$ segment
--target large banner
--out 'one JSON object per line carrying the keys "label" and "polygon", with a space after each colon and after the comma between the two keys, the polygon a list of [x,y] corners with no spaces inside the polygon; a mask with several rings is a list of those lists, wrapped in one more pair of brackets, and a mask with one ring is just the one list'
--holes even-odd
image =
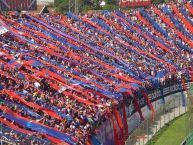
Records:
{"label": "large banner", "polygon": [[0,11],[8,11],[23,10],[35,10],[37,7],[37,0],[0,0]]}
{"label": "large banner", "polygon": [[150,6],[151,4],[151,0],[121,0],[119,4],[121,7],[135,7],[146,6]]}

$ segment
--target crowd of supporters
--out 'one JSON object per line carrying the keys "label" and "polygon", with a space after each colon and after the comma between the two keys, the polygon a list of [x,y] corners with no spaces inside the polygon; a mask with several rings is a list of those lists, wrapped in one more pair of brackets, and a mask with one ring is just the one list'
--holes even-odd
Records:
{"label": "crowd of supporters", "polygon": [[[121,103],[124,97],[132,99],[137,98],[134,91],[146,91],[150,89],[155,89],[157,85],[166,83],[170,79],[176,79],[180,77],[182,72],[192,72],[193,24],[193,6],[190,1],[186,3],[180,4],[169,3],[146,9],[142,8],[126,12],[116,11],[112,12],[106,11],[83,15],[77,15],[70,13],[63,15],[58,14],[52,15],[47,14],[35,15],[27,13],[16,19],[13,15],[3,16],[1,14],[0,26],[5,28],[9,31],[1,35],[0,41],[0,119],[5,129],[7,128],[5,135],[9,141],[16,141],[25,144],[24,138],[29,133],[31,140],[31,144],[36,144],[38,139],[40,144],[64,143],[69,144],[89,144],[93,143],[89,139],[91,135],[96,133],[98,127],[103,120],[107,119],[112,112],[112,108]],[[12,130],[6,126],[12,127]]]}

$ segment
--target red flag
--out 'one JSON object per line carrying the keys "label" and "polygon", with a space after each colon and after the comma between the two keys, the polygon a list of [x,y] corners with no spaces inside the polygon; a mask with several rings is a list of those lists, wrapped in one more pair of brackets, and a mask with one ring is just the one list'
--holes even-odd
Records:
{"label": "red flag", "polygon": [[127,139],[128,135],[128,125],[127,120],[126,107],[125,103],[123,101],[122,113],[123,111],[123,118],[124,128],[124,132],[125,130],[124,135],[125,139]]}
{"label": "red flag", "polygon": [[142,93],[145,99],[148,104],[148,105],[150,108],[152,112],[152,121],[154,121],[155,117],[155,110],[146,92],[142,91]]}
{"label": "red flag", "polygon": [[113,116],[114,115],[111,115],[111,119],[113,124],[114,135],[114,139],[115,145],[120,145],[119,142],[117,129]]}
{"label": "red flag", "polygon": [[121,117],[118,111],[116,110],[118,109],[113,108],[113,113],[116,119],[116,121],[120,130],[121,134],[119,140],[121,144],[123,143],[124,139],[124,131],[123,133],[124,129],[123,131],[123,125]]}
{"label": "red flag", "polygon": [[143,114],[142,114],[140,106],[136,97],[134,97],[133,100],[133,104],[135,108],[135,109],[139,114],[142,122],[144,119]]}

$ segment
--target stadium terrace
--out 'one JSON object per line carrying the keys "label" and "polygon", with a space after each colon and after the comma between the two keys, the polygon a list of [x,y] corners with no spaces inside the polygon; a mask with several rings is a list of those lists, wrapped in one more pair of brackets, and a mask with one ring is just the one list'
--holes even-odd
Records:
{"label": "stadium terrace", "polygon": [[38,15],[27,13],[18,18],[10,14],[6,16],[0,15],[0,108],[0,120],[5,131],[4,137],[8,141],[23,144],[38,144],[48,144],[97,145],[103,143],[98,130],[101,124],[108,120],[113,133],[113,144],[120,145],[124,143],[129,134],[127,118],[134,112],[138,112],[140,116],[141,122],[145,119],[141,110],[141,106],[148,105],[153,117],[156,113],[151,103],[152,99],[148,95],[153,89],[160,89],[164,86],[174,83],[178,83],[183,87],[185,82],[192,79],[193,41],[193,4],[189,2],[179,4],[167,3],[146,9],[142,8],[126,12],[120,11],[105,11],[83,15],[76,15],[72,13],[67,13],[66,15],[52,14],[44,14]]}

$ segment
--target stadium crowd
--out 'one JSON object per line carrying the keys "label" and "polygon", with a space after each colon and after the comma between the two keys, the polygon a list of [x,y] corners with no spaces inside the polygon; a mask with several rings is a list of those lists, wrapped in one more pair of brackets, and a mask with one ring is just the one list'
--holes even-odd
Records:
{"label": "stadium crowd", "polygon": [[[24,144],[26,139],[32,144],[51,144],[77,144],[88,145],[93,143],[90,139],[91,135],[97,133],[97,127],[110,116],[115,115],[115,119],[124,118],[117,114],[116,108],[126,100],[126,105],[134,104],[134,110],[138,111],[143,120],[143,117],[139,109],[141,104],[137,101],[142,97],[148,105],[151,105],[148,98],[144,97],[147,92],[173,80],[179,79],[182,73],[192,72],[193,24],[192,2],[188,2],[181,4],[168,3],[163,5],[153,6],[148,9],[141,8],[127,12],[115,11],[113,12],[105,11],[83,15],[76,15],[72,13],[68,13],[64,15],[55,14],[51,15],[47,14],[35,15],[27,13],[18,18],[14,18],[12,15],[4,16],[0,15],[0,28],[6,28],[8,31],[0,36],[0,119],[6,131],[5,136],[8,141],[17,142]],[[117,120],[118,127],[121,123]]]}

